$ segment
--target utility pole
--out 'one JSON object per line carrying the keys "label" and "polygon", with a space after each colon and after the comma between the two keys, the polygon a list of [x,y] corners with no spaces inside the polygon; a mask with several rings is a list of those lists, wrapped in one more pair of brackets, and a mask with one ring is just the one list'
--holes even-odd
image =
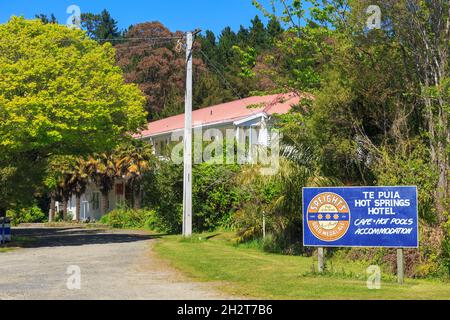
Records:
{"label": "utility pole", "polygon": [[184,163],[183,196],[183,236],[188,237],[192,236],[192,64],[193,32],[188,32],[186,35],[186,81],[185,104],[185,119],[184,142]]}

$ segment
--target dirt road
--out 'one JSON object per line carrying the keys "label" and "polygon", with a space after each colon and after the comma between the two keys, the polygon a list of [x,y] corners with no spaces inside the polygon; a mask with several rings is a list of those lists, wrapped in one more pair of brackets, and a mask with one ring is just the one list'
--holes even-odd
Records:
{"label": "dirt road", "polygon": [[191,282],[156,257],[152,252],[152,245],[156,240],[156,236],[150,236],[142,232],[63,228],[47,228],[35,226],[13,230],[13,235],[32,237],[36,239],[28,247],[0,254],[0,299],[43,299],[47,300],[72,299],[139,299],[176,300],[193,299],[197,300],[210,299],[227,299],[228,297],[218,292],[213,284]]}

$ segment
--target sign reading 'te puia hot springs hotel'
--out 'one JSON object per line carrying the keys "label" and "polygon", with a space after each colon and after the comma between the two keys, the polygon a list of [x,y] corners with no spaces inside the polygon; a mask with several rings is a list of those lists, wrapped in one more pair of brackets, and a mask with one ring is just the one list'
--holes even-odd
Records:
{"label": "sign reading 'te puia hot springs hotel'", "polygon": [[417,187],[342,187],[338,188],[303,188],[303,207],[304,245],[316,247],[379,247],[402,248],[418,248],[419,244],[418,227],[418,212]]}

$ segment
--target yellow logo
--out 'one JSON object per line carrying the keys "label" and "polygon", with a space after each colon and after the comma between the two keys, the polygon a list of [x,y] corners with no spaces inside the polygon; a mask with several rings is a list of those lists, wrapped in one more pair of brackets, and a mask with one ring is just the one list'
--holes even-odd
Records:
{"label": "yellow logo", "polygon": [[318,195],[309,203],[307,214],[307,223],[310,230],[319,240],[330,242],[336,241],[342,238],[347,232],[350,226],[350,211],[347,202],[340,196],[334,193],[327,192]]}

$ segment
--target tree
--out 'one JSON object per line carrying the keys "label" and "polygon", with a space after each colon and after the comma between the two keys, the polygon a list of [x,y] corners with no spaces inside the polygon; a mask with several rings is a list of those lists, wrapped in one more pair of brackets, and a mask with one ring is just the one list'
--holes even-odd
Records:
{"label": "tree", "polygon": [[[149,120],[156,118],[168,106],[173,106],[177,100],[180,104],[184,101],[185,83],[185,55],[184,50],[177,50],[177,46],[178,41],[183,41],[183,36],[181,32],[177,32],[173,33],[159,22],[148,22],[133,26],[126,34],[127,41],[116,46],[118,64],[124,71],[127,82],[138,84],[142,91],[146,95],[147,101],[146,108],[149,114]],[[193,63],[194,67],[194,84],[201,78],[205,69],[203,61],[194,57]],[[197,49],[200,44],[196,41],[195,45]]]}
{"label": "tree", "polygon": [[106,152],[104,153],[92,155],[88,157],[86,165],[88,173],[99,188],[102,196],[100,208],[100,214],[104,216],[107,212],[108,206],[108,197],[109,193],[112,189],[114,187],[114,183],[120,176],[119,160],[113,152]]}
{"label": "tree", "polygon": [[[28,154],[33,155],[34,160],[45,159],[52,154],[72,154],[77,155],[100,151],[113,147],[127,134],[137,131],[145,123],[144,98],[135,85],[125,83],[120,68],[115,66],[115,52],[110,44],[100,45],[86,36],[84,32],[56,24],[45,24],[38,20],[26,20],[22,18],[13,17],[9,22],[0,26],[0,65],[0,151],[1,157],[6,160],[0,162],[4,169],[17,163],[9,163],[10,159],[18,158]],[[0,197],[0,207],[9,207],[15,201]],[[32,177],[37,183],[41,178],[41,171]],[[33,166],[31,162],[17,161],[27,166]],[[15,184],[27,183],[16,179]],[[30,192],[27,196],[32,197],[34,192]],[[18,171],[27,169],[20,167]]]}
{"label": "tree", "polygon": [[5,216],[8,209],[19,210],[25,207],[29,207],[35,204],[32,195],[42,190],[41,183],[46,164],[46,160],[38,154],[33,152],[24,152],[22,153],[6,153],[0,154],[0,217]]}
{"label": "tree", "polygon": [[55,204],[56,200],[62,202],[63,208],[63,220],[67,220],[68,208],[68,202],[70,197],[73,192],[73,184],[70,182],[72,173],[77,160],[75,156],[59,155],[52,155],[47,160],[46,172],[43,181],[44,184],[47,188],[51,198],[51,202],[49,214],[49,222],[52,222],[56,216]]}
{"label": "tree", "polygon": [[[422,232],[421,250],[407,257],[419,270],[423,264],[429,269],[441,270],[448,265],[448,245],[450,237],[448,226],[448,173],[449,139],[448,132],[449,80],[448,57],[450,29],[449,1],[427,1],[411,0],[378,2],[382,12],[381,29],[368,30],[366,9],[373,2],[348,0],[312,1],[279,0],[285,11],[276,18],[289,27],[276,41],[276,50],[264,53],[270,67],[269,72],[278,84],[296,91],[310,91],[315,97],[295,107],[292,113],[279,117],[275,122],[284,135],[283,144],[294,151],[295,158],[311,163],[306,167],[312,174],[302,183],[311,186],[324,184],[341,185],[417,185],[419,190],[419,216],[426,232]],[[290,212],[289,208],[302,196],[291,191],[300,189],[289,187],[290,174],[283,183],[283,212]],[[268,17],[275,17],[256,2]],[[283,157],[291,161],[292,157]]]}
{"label": "tree", "polygon": [[49,18],[46,14],[39,14],[35,15],[36,18],[41,20],[44,24],[52,23],[54,24],[58,23],[58,22],[56,18],[53,13],[52,13]]}
{"label": "tree", "polygon": [[[200,47],[201,49],[208,57],[213,63],[217,63],[217,48],[216,37],[213,31],[207,30],[204,36],[202,35],[199,36]],[[208,65],[206,61],[204,62]]]}
{"label": "tree", "polygon": [[148,143],[140,141],[133,141],[119,148],[116,152],[119,160],[118,165],[121,177],[125,179],[131,190],[133,207],[137,209],[141,207],[142,198],[141,181],[145,173],[152,169],[152,163],[154,163],[153,149]]}
{"label": "tree", "polygon": [[[265,53],[264,60],[268,70],[262,70],[280,87],[288,88],[295,91],[310,91],[319,88],[320,84],[321,69],[329,59],[330,45],[330,37],[333,31],[330,27],[331,14],[329,0],[320,1],[316,0],[305,1],[289,0],[279,0],[284,9],[280,15],[267,11],[263,5],[257,0],[252,1],[263,13],[267,17],[272,21],[272,33],[276,21],[281,21],[287,26],[286,30],[278,41],[275,42],[276,46],[275,49]],[[308,3],[310,7],[308,11],[306,8]],[[341,2],[339,0],[330,2]]]}
{"label": "tree", "polygon": [[250,34],[248,29],[241,25],[239,30],[237,34],[237,39],[239,46],[248,46],[249,42],[249,38]]}
{"label": "tree", "polygon": [[274,39],[278,37],[283,33],[283,29],[280,23],[276,17],[272,16],[269,21],[267,25],[267,32],[270,37],[270,38]]}
{"label": "tree", "polygon": [[89,172],[87,163],[84,158],[78,157],[73,164],[69,170],[68,175],[68,180],[67,182],[69,187],[76,198],[76,207],[75,220],[80,222],[81,213],[80,215],[81,209],[81,196],[85,193],[87,186],[89,182]]}
{"label": "tree", "polygon": [[436,191],[436,203],[439,207],[439,220],[443,223],[446,219],[444,213],[448,204],[447,200],[450,195],[450,190],[448,181],[450,162],[449,158],[450,132],[449,112],[450,104],[449,86],[450,82],[449,54],[450,38],[450,2],[445,0],[428,1],[410,0],[388,1],[382,6],[388,18],[392,23],[392,27],[397,40],[406,56],[411,78],[417,78],[421,90],[420,95],[423,101],[423,109],[425,125],[428,135],[431,158],[439,173],[439,179]]}
{"label": "tree", "polygon": [[110,13],[105,9],[99,14],[87,13],[83,13],[81,16],[81,26],[85,29],[87,33],[92,39],[97,40],[111,40],[119,38],[121,34],[118,29],[117,25],[117,21],[111,17]]}
{"label": "tree", "polygon": [[220,63],[221,69],[226,70],[228,69],[227,66],[230,65],[234,57],[232,48],[237,44],[237,38],[236,33],[232,31],[231,27],[226,27],[221,33],[219,37],[219,43],[217,48],[218,54],[218,60]]}
{"label": "tree", "polygon": [[268,35],[265,27],[263,22],[261,20],[257,14],[253,20],[251,20],[251,24],[252,24],[249,30],[249,42],[248,44],[252,47],[258,50],[267,48],[268,42]]}

